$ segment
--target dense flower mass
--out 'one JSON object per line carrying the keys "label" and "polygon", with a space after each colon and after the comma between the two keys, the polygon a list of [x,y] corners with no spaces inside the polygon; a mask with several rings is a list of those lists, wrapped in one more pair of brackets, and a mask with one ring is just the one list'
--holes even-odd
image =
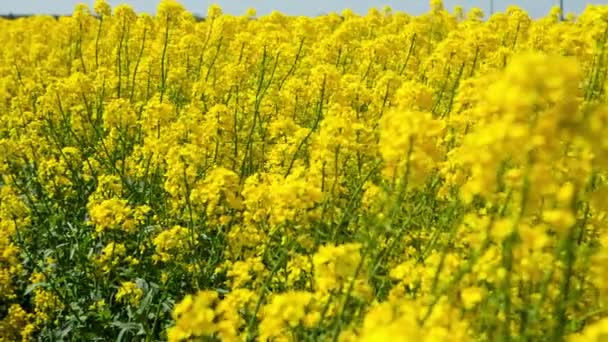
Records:
{"label": "dense flower mass", "polygon": [[79,4],[71,16],[57,18],[42,16],[0,21],[0,244],[0,341],[60,340],[201,341],[607,341],[608,330],[608,6],[589,6],[582,14],[562,20],[558,9],[537,20],[516,6],[486,18],[480,9],[447,11],[441,0],[432,0],[429,12],[418,17],[386,8],[359,15],[349,10],[311,18],[288,16],[278,12],[258,17],[253,9],[242,16],[227,15],[214,4],[203,19],[196,18],[174,0],[161,0],[156,15],[138,14],[125,4],[112,8],[105,0],[97,0],[92,8]]}

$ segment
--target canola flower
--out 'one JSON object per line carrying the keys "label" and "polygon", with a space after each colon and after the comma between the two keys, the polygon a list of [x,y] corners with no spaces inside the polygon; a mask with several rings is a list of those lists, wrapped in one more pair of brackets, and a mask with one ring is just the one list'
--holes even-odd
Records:
{"label": "canola flower", "polygon": [[56,18],[42,16],[0,21],[0,254],[0,341],[62,340],[275,341],[605,341],[608,335],[608,177],[608,5],[591,5],[582,13],[561,19],[559,8],[536,20],[514,5],[487,18],[480,9],[447,9],[441,0],[431,0],[429,12],[416,17],[387,7],[359,15],[350,10],[314,17],[293,17],[276,11],[260,17],[253,8],[240,16],[228,15],[214,4],[201,21],[175,0],[161,0],[155,15],[136,13],[129,5],[110,6],[107,1],[97,0],[92,7],[77,5],[72,16]]}

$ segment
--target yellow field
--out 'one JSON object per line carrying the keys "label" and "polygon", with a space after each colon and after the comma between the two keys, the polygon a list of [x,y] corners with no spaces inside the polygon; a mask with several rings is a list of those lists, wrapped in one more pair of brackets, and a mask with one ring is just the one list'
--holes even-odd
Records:
{"label": "yellow field", "polygon": [[608,6],[591,6],[579,16],[560,21],[559,9],[536,21],[516,6],[485,20],[480,9],[446,11],[440,0],[431,0],[431,12],[417,17],[383,8],[361,16],[349,11],[312,18],[287,16],[277,12],[257,18],[254,9],[242,16],[224,15],[219,7],[211,6],[205,21],[197,21],[175,1],[162,0],[155,16],[139,15],[125,5],[112,9],[102,0],[91,9],[79,5],[70,18],[34,17],[0,22],[0,341],[154,341],[213,340],[238,341],[608,341],[608,98]]}

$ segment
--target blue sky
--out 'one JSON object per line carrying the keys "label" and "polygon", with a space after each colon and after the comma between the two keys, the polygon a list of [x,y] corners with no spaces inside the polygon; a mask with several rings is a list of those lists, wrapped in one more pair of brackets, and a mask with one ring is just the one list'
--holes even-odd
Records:
{"label": "blue sky", "polygon": [[[208,5],[212,3],[218,3],[227,13],[242,14],[249,7],[255,7],[260,15],[276,9],[289,14],[302,15],[316,15],[333,11],[340,11],[345,8],[350,8],[360,13],[366,12],[369,7],[381,7],[388,4],[396,10],[402,10],[415,14],[421,13],[428,10],[428,0],[352,0],[348,1],[342,0],[316,0],[296,1],[274,0],[182,0],[181,2],[191,11],[198,14],[204,14]],[[69,14],[77,3],[83,2],[91,5],[95,0],[20,0],[16,1],[8,0],[0,0],[0,14]],[[558,4],[560,0],[494,0],[496,11],[501,10],[511,3],[522,7],[529,11],[534,17],[543,16],[551,6]],[[113,6],[122,3],[130,4],[138,11],[154,13],[158,0],[108,0]],[[479,7],[488,12],[490,0],[444,0],[445,5],[450,9],[457,5],[461,5],[466,8]],[[608,4],[608,0],[587,1],[575,0],[564,0],[566,12],[580,13],[588,4]]]}

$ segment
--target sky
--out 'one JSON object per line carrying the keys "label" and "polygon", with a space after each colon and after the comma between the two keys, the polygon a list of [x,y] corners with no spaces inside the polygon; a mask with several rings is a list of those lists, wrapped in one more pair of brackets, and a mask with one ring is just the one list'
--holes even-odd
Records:
{"label": "sky", "polygon": [[[428,0],[318,0],[295,1],[274,0],[180,0],[182,4],[193,13],[201,15],[206,13],[206,8],[213,3],[219,4],[226,13],[237,14],[244,14],[247,8],[252,7],[257,9],[258,15],[266,14],[273,10],[278,10],[286,14],[312,16],[335,11],[339,12],[346,8],[350,8],[359,13],[364,13],[371,7],[381,8],[385,5],[389,5],[395,10],[405,11],[412,14],[419,14],[428,11]],[[70,14],[77,3],[86,3],[92,6],[95,0],[4,0],[0,0],[0,14]],[[496,11],[504,10],[509,4],[517,5],[525,9],[534,17],[540,17],[547,13],[552,6],[559,4],[559,0],[494,0],[494,6]],[[154,13],[158,2],[157,0],[107,0],[113,6],[123,3],[129,4],[137,11],[141,12]],[[489,14],[490,0],[443,0],[448,10],[459,4],[467,9],[473,7],[479,7]],[[565,5],[565,12],[579,13],[589,4],[608,4],[608,0],[585,1],[579,0],[563,0]]]}

